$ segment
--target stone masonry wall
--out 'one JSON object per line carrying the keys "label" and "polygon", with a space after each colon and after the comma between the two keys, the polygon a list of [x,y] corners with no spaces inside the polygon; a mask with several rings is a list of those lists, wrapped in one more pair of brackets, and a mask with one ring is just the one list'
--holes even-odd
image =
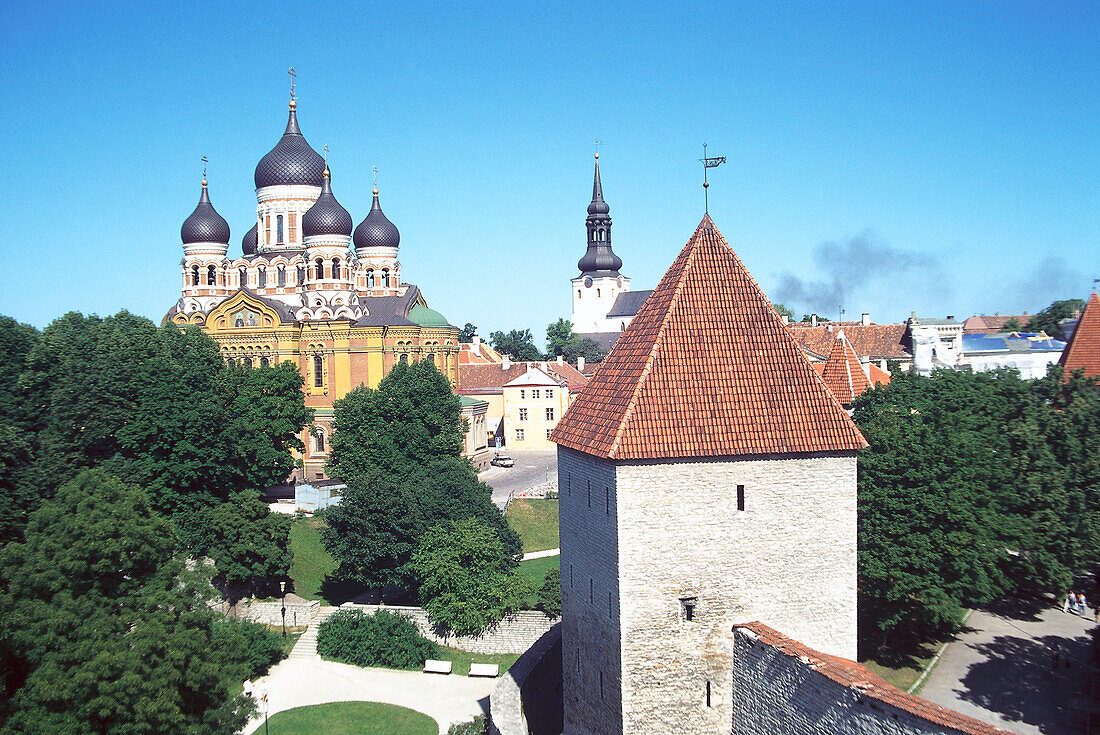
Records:
{"label": "stone masonry wall", "polygon": [[[266,602],[259,602],[253,601],[239,605],[229,613],[244,619],[268,625],[281,625],[282,621],[280,601]],[[291,627],[307,627],[316,615],[321,603],[317,601],[311,601],[306,603],[286,605],[286,626]]]}
{"label": "stone masonry wall", "polygon": [[[615,590],[615,606],[621,621],[622,731],[634,734],[680,732],[723,733],[731,721],[734,622],[757,619],[822,652],[853,659],[856,652],[856,458],[852,455],[622,463],[615,470],[618,529],[619,590]],[[565,613],[566,721],[569,730],[570,613]],[[737,485],[744,485],[745,511],[737,511]],[[693,604],[692,621],[686,620],[685,599]]]}
{"label": "stone masonry wall", "polygon": [[803,735],[807,733],[827,735],[932,735],[983,732],[981,728],[952,728],[931,722],[913,713],[868,696],[857,688],[843,685],[814,670],[810,664],[797,657],[789,656],[738,631],[737,636],[732,700],[732,735]]}
{"label": "stone masonry wall", "polygon": [[563,447],[558,447],[558,471],[562,604],[562,658],[564,731],[567,735],[624,733],[621,706],[618,589],[619,569],[615,477],[615,464]]}
{"label": "stone masonry wall", "polygon": [[560,735],[562,727],[561,624],[557,624],[545,634],[503,675],[490,696],[489,735]]}
{"label": "stone masonry wall", "polygon": [[359,609],[368,615],[380,610],[404,614],[415,622],[425,637],[439,644],[474,653],[489,654],[522,654],[544,635],[556,621],[540,611],[521,611],[505,618],[493,628],[478,636],[441,636],[428,619],[427,613],[423,608],[403,606],[386,606],[346,603],[340,609]]}

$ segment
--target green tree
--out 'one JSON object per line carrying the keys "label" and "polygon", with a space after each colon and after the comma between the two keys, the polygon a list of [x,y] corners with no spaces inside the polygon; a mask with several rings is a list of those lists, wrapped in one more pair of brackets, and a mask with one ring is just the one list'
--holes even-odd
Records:
{"label": "green tree", "polygon": [[594,339],[587,337],[580,337],[573,343],[567,346],[563,352],[563,356],[568,362],[576,363],[579,357],[583,357],[587,363],[597,363],[603,360],[606,353],[600,345]]}
{"label": "green tree", "polygon": [[783,316],[787,316],[792,322],[795,318],[794,312],[781,303],[774,303],[773,307],[779,315]]}
{"label": "green tree", "polygon": [[552,358],[565,354],[566,349],[573,346],[579,339],[578,335],[574,332],[572,322],[564,318],[560,318],[555,322],[549,324],[546,331],[547,347],[546,357]]}
{"label": "green tree", "polygon": [[516,559],[507,553],[495,532],[473,518],[436,525],[424,534],[409,565],[420,582],[420,590],[429,619],[436,626],[459,635],[477,635],[498,622],[506,615],[521,608],[525,596],[529,591],[526,584],[515,571]]}
{"label": "green tree", "polygon": [[560,566],[554,566],[546,572],[543,583],[537,593],[537,608],[553,618],[560,616],[561,606]]}
{"label": "green tree", "polygon": [[0,556],[0,612],[6,622],[0,634],[9,665],[4,673],[10,698],[1,704],[5,733],[61,732],[83,734],[125,732],[234,733],[244,725],[251,707],[238,690],[247,669],[243,639],[219,631],[219,617],[205,604],[210,587],[170,556],[176,543],[169,524],[154,513],[144,492],[92,469],[64,485],[32,514],[22,542],[9,543]]}
{"label": "green tree", "polygon": [[1053,302],[1047,307],[1033,316],[1029,322],[1028,329],[1034,332],[1043,332],[1056,339],[1064,341],[1068,338],[1061,326],[1060,321],[1073,317],[1076,311],[1085,309],[1085,302],[1080,299],[1072,299],[1058,300]]}
{"label": "green tree", "polygon": [[29,354],[40,338],[39,332],[30,325],[23,324],[5,316],[0,316],[0,422],[7,423],[26,430],[33,427],[35,407],[27,398],[21,384],[21,375],[26,369]]}
{"label": "green tree", "polygon": [[[804,314],[800,321],[803,323],[811,323],[814,315],[808,314]],[[818,322],[827,322],[831,320],[821,315],[816,315]]]}
{"label": "green tree", "polygon": [[468,321],[460,331],[458,341],[461,343],[471,343],[477,332],[477,327]]}
{"label": "green tree", "polygon": [[530,329],[512,330],[507,333],[500,331],[495,331],[490,334],[490,345],[499,353],[510,356],[513,360],[522,361],[538,360],[543,357],[535,345]]}
{"label": "green tree", "polygon": [[999,331],[1003,333],[1019,332],[1023,330],[1023,328],[1016,317],[1010,317],[1003,325]]}

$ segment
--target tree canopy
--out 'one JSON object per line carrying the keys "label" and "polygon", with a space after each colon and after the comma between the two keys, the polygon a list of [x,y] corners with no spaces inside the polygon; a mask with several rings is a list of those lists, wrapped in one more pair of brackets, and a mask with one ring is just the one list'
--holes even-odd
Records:
{"label": "tree canopy", "polygon": [[547,352],[546,357],[549,359],[561,356],[570,362],[576,362],[578,357],[584,357],[587,362],[597,363],[604,358],[604,351],[596,341],[588,337],[583,337],[574,332],[572,323],[563,317],[547,326]]}
{"label": "tree canopy", "polygon": [[1038,332],[1042,331],[1058,340],[1065,341],[1069,337],[1065,333],[1060,323],[1062,320],[1071,318],[1077,310],[1084,310],[1085,304],[1083,299],[1072,298],[1052,302],[1049,306],[1034,315],[1031,319],[1028,326],[1029,331]]}
{"label": "tree canopy", "polygon": [[461,343],[471,343],[477,332],[477,327],[468,321],[460,331],[458,341]]}
{"label": "tree canopy", "polygon": [[495,331],[490,334],[490,345],[498,352],[503,355],[507,355],[513,359],[519,361],[540,360],[542,355],[534,343],[530,329],[512,330],[507,333],[500,331]]}

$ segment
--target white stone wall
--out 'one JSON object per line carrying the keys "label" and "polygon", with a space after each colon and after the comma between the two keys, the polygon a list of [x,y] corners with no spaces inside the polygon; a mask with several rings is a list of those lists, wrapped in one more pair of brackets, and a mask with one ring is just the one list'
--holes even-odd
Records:
{"label": "white stone wall", "polygon": [[621,323],[629,324],[631,317],[608,319],[607,315],[619,294],[630,290],[630,279],[625,277],[614,278],[610,277],[593,278],[590,285],[585,285],[586,278],[582,276],[571,280],[573,305],[571,321],[575,332],[582,333],[620,331]]}
{"label": "white stone wall", "polygon": [[[723,731],[729,725],[732,684],[732,625],[757,619],[820,651],[852,659],[856,656],[856,456],[783,457],[717,461],[691,460],[616,464],[564,448],[558,450],[562,555],[565,733],[614,732],[647,733]],[[682,599],[695,598],[694,621],[685,621]],[[737,512],[737,485],[745,487],[745,511]],[[603,698],[597,677],[603,673]]]}
{"label": "white stone wall", "polygon": [[407,606],[386,606],[346,603],[340,609],[358,609],[369,615],[379,610],[402,614],[411,619],[420,629],[422,635],[435,643],[474,653],[489,654],[508,653],[521,654],[526,651],[557,622],[540,611],[526,610],[517,612],[504,618],[494,627],[477,636],[442,636],[437,633],[424,608]]}

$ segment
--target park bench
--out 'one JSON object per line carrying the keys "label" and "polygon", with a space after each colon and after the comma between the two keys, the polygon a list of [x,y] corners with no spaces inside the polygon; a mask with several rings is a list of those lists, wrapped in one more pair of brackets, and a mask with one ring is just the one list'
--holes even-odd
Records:
{"label": "park bench", "polygon": [[425,661],[423,672],[426,673],[451,674],[452,670],[452,661],[429,660],[429,659]]}
{"label": "park bench", "polygon": [[469,673],[469,677],[487,677],[494,678],[499,675],[499,664],[471,663]]}

